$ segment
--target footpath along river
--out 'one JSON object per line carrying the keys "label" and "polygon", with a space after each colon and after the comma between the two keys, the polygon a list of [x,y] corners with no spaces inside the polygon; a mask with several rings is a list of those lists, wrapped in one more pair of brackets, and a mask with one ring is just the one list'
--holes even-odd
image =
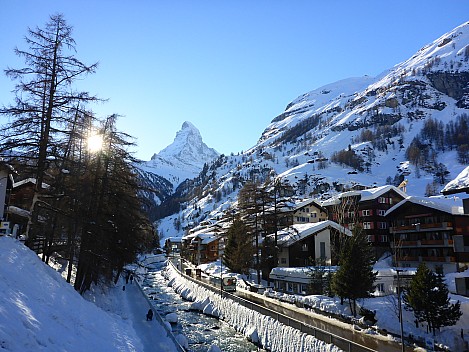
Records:
{"label": "footpath along river", "polygon": [[176,313],[178,317],[178,324],[173,326],[174,333],[182,333],[189,340],[189,350],[192,352],[207,352],[209,348],[212,344],[218,345],[223,352],[237,352],[264,351],[248,341],[243,335],[237,332],[227,324],[213,317],[205,315],[200,312],[190,310],[191,303],[182,299],[172,288],[167,286],[167,282],[161,274],[161,270],[164,264],[149,271],[143,281],[142,287],[147,295],[153,303],[154,307],[163,318],[169,313]]}

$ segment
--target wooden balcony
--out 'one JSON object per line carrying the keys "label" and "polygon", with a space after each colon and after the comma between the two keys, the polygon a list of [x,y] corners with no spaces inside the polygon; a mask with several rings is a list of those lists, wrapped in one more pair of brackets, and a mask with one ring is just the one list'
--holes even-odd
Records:
{"label": "wooden balcony", "polygon": [[439,245],[441,246],[445,244],[444,241],[445,240],[422,240],[420,241],[421,245]]}

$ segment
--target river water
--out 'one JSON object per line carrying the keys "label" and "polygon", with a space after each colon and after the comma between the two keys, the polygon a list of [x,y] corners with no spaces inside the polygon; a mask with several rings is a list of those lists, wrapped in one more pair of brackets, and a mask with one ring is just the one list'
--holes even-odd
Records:
{"label": "river water", "polygon": [[178,317],[178,323],[172,326],[174,332],[183,334],[189,340],[189,350],[192,352],[207,352],[209,348],[212,344],[218,345],[223,352],[239,352],[264,351],[248,341],[243,335],[237,332],[227,324],[213,317],[205,315],[200,312],[190,310],[191,302],[183,300],[172,288],[167,286],[167,282],[163,277],[161,273],[161,267],[148,272],[143,282],[142,286],[146,294],[152,301],[155,308],[163,318],[169,313],[176,313]]}

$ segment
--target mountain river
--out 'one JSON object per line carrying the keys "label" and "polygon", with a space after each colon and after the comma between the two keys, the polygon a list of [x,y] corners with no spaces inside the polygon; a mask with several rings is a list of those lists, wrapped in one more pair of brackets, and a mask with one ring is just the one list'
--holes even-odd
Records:
{"label": "mountain river", "polygon": [[189,350],[192,352],[207,352],[209,348],[212,344],[218,345],[223,352],[235,352],[264,351],[248,341],[244,336],[222,321],[210,316],[205,315],[200,312],[190,310],[191,303],[182,299],[172,288],[167,286],[167,282],[161,274],[161,268],[156,268],[148,272],[145,277],[142,286],[146,294],[152,301],[155,308],[163,318],[169,313],[176,313],[178,317],[178,323],[172,326],[174,333],[181,333],[189,340]]}

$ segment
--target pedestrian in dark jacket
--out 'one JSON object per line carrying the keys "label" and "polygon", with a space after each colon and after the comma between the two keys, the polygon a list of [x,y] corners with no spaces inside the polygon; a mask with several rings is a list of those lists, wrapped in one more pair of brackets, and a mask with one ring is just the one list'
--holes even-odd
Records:
{"label": "pedestrian in dark jacket", "polygon": [[147,321],[151,321],[153,317],[153,313],[152,309],[149,309],[147,313],[146,318]]}

